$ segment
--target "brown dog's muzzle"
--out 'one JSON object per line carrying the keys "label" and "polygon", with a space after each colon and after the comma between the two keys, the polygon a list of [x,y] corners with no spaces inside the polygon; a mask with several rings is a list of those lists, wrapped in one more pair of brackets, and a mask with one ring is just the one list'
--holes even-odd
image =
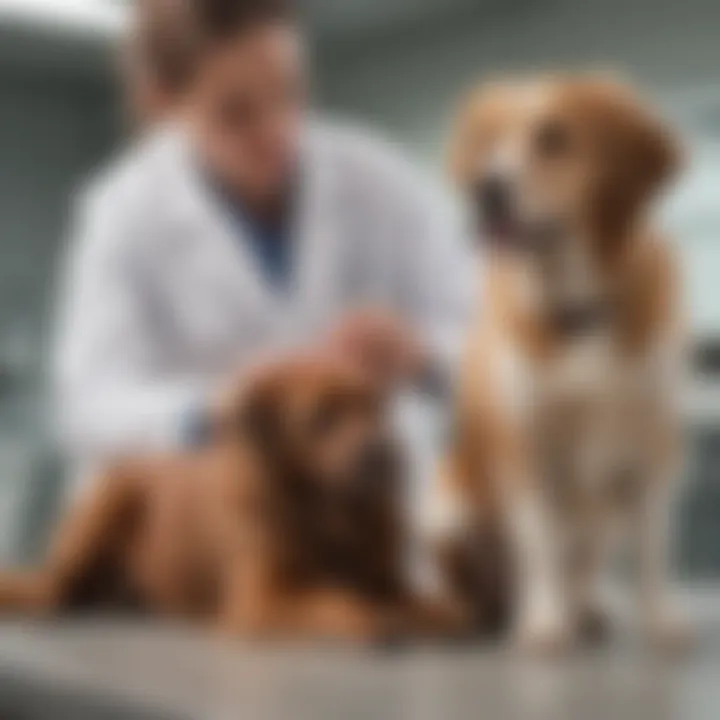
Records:
{"label": "brown dog's muzzle", "polygon": [[352,463],[351,480],[346,489],[348,499],[359,504],[372,503],[395,493],[399,487],[401,470],[401,464],[398,450],[394,442],[387,438],[377,437],[364,443],[358,450]]}
{"label": "brown dog's muzzle", "polygon": [[360,453],[358,464],[358,476],[363,484],[372,487],[377,483],[386,484],[391,481],[398,469],[397,454],[394,444],[386,439],[377,439],[367,443]]}

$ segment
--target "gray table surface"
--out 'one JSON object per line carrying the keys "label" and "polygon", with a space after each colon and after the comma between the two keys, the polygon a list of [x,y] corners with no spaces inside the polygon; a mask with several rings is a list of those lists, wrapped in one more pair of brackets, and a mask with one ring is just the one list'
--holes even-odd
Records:
{"label": "gray table surface", "polygon": [[[195,718],[199,720],[254,719],[323,720],[327,718],[384,718],[415,720],[450,720],[476,717],[491,720],[717,720],[720,716],[720,591],[693,593],[691,610],[698,637],[696,647],[683,658],[661,659],[645,651],[629,631],[620,631],[615,641],[591,653],[578,653],[553,661],[525,661],[501,649],[485,646],[445,648],[420,647],[381,651],[341,648],[257,646],[224,640],[187,628],[103,620],[68,621],[38,625],[18,623],[0,623],[0,716],[2,720],[27,719],[78,720],[108,718]],[[26,709],[22,698],[34,698],[34,713]],[[3,697],[7,706],[18,709],[16,715],[3,708]],[[43,700],[46,715],[37,709]]]}

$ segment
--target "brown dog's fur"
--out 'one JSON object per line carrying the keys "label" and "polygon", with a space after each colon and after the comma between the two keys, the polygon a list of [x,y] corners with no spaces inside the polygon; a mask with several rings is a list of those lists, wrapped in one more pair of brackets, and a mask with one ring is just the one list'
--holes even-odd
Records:
{"label": "brown dog's fur", "polygon": [[[88,498],[63,523],[44,567],[34,572],[0,575],[0,613],[45,615],[75,608],[128,602],[155,613],[212,622],[232,634],[288,637],[319,637],[367,640],[420,627],[402,568],[404,533],[399,505],[400,467],[395,461],[379,397],[366,381],[343,366],[306,360],[286,363],[267,371],[226,404],[218,439],[205,450],[183,456],[126,463],[98,479]],[[368,452],[375,452],[376,462],[366,469],[361,465]]]}
{"label": "brown dog's fur", "polygon": [[[593,586],[610,520],[625,522],[639,535],[644,621],[655,640],[674,640],[682,633],[667,607],[663,515],[668,514],[680,442],[674,393],[682,352],[682,317],[676,266],[668,246],[648,225],[651,202],[677,169],[677,149],[669,133],[623,85],[595,76],[558,76],[497,84],[472,95],[461,111],[451,149],[451,171],[464,194],[472,201],[478,183],[494,172],[509,181],[520,233],[550,217],[561,230],[551,246],[492,246],[484,260],[477,316],[470,333],[460,385],[455,438],[440,478],[438,495],[446,554],[480,556],[471,539],[487,532],[506,538],[513,569],[495,575],[505,612],[514,615],[514,633],[521,644],[544,647],[564,643],[597,617]],[[599,299],[606,303],[607,315],[591,330],[568,334],[556,320],[555,308]],[[487,602],[486,591],[474,596],[455,585],[471,604],[481,607]],[[612,475],[630,461],[630,479],[618,484]],[[605,448],[593,461],[578,456],[590,445]],[[584,470],[558,471],[557,462],[588,463]],[[561,556],[570,546],[577,564],[570,572]]]}

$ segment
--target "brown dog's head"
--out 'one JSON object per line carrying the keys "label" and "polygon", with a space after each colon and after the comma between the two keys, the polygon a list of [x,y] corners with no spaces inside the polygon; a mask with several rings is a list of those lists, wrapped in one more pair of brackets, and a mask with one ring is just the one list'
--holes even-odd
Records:
{"label": "brown dog's head", "polygon": [[393,489],[398,469],[396,447],[389,429],[382,394],[365,377],[343,363],[313,358],[306,358],[279,363],[264,370],[240,394],[233,410],[235,431],[238,438],[256,451],[265,465],[287,489],[325,500],[344,502],[360,502]]}
{"label": "brown dog's head", "polygon": [[566,239],[574,243],[585,241],[594,246],[587,249],[610,255],[620,247],[653,198],[673,173],[677,164],[677,151],[667,131],[649,114],[623,85],[595,76],[541,78],[487,86],[471,96],[461,111],[452,144],[450,161],[452,175],[473,202],[484,237],[496,248],[507,250],[558,250],[552,247]]}

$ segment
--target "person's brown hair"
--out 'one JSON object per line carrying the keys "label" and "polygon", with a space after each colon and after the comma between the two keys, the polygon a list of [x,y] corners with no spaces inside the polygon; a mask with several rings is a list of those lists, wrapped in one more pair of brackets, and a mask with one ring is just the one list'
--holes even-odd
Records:
{"label": "person's brown hair", "polygon": [[186,0],[199,40],[207,42],[221,41],[262,23],[286,20],[292,18],[292,0]]}
{"label": "person's brown hair", "polygon": [[222,42],[263,23],[290,20],[294,17],[292,0],[137,0],[136,50],[162,85],[173,91],[181,89],[190,79],[198,58],[206,48],[218,42]]}

